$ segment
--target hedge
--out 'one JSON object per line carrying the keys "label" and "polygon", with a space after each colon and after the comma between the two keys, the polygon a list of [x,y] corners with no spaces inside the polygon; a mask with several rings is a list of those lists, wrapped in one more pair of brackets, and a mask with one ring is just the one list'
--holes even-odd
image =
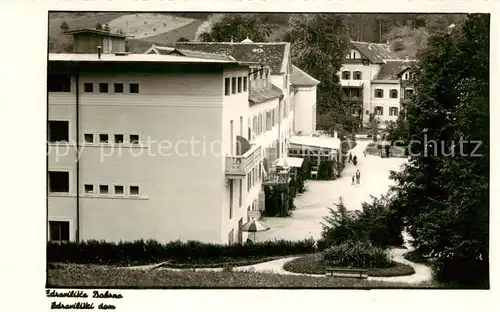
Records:
{"label": "hedge", "polygon": [[125,265],[155,263],[170,261],[174,263],[195,264],[218,263],[226,263],[232,260],[252,259],[313,253],[316,251],[315,241],[311,239],[297,241],[276,240],[242,245],[228,245],[204,243],[193,241],[184,242],[178,241],[162,244],[153,240],[115,243],[109,242],[92,240],[78,243],[74,242],[63,243],[51,242],[47,243],[47,261],[54,263],[101,264]]}

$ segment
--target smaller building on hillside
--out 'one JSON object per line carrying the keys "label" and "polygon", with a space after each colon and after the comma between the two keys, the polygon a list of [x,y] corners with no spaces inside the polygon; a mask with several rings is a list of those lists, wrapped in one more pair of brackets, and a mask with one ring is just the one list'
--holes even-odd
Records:
{"label": "smaller building on hillside", "polygon": [[74,46],[74,53],[98,53],[98,48],[100,45],[102,53],[121,53],[126,52],[126,40],[127,36],[123,34],[113,33],[109,31],[92,29],[80,29],[66,32],[66,34],[73,36]]}

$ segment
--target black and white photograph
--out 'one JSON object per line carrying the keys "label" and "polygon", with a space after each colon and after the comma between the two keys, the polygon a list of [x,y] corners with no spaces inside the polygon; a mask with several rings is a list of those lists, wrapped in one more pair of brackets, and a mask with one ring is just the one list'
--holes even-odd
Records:
{"label": "black and white photograph", "polygon": [[489,170],[490,14],[486,13],[269,12],[49,11],[48,15],[47,54],[47,254],[47,288],[146,289],[193,288],[490,289],[489,216]]}

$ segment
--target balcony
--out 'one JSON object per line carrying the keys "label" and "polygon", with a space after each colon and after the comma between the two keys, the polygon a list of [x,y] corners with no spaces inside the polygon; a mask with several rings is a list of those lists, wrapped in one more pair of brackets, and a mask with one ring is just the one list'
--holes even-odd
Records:
{"label": "balcony", "polygon": [[287,169],[279,170],[278,170],[270,172],[266,175],[263,181],[263,185],[269,185],[286,184],[290,183],[292,174],[290,168]]}
{"label": "balcony", "polygon": [[234,179],[241,179],[245,177],[248,173],[260,163],[262,159],[261,148],[260,146],[254,146],[244,154],[237,156],[226,156],[225,163],[225,170],[227,178]]}
{"label": "balcony", "polygon": [[363,98],[360,96],[350,96],[344,95],[343,98],[344,101],[351,103],[361,103],[363,102]]}

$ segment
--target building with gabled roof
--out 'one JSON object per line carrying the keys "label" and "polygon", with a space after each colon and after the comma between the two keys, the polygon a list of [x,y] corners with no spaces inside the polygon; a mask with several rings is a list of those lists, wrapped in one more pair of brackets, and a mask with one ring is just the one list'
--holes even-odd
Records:
{"label": "building with gabled roof", "polygon": [[388,122],[396,121],[400,112],[409,101],[413,93],[413,89],[409,81],[409,71],[415,60],[402,59],[392,50],[389,44],[351,41],[351,48],[339,72],[340,80],[345,95],[344,100],[350,103],[353,116],[359,117],[360,124],[368,126],[371,116],[377,119],[381,128],[385,127]]}

